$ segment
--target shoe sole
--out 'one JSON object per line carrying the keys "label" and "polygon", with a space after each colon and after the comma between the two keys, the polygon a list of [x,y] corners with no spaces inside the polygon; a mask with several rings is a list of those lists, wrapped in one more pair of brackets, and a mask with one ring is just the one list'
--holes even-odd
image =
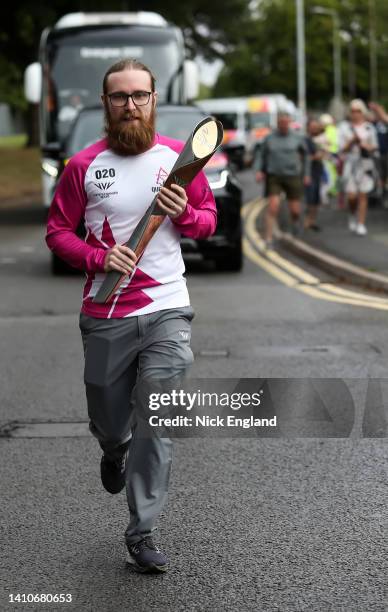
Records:
{"label": "shoe sole", "polygon": [[111,490],[105,486],[104,482],[102,482],[102,485],[105,491],[106,491],[112,495],[116,495],[120,493],[124,488],[125,486],[125,482],[123,485],[120,489]]}
{"label": "shoe sole", "polygon": [[120,493],[125,487],[125,481],[124,484],[120,487],[122,488],[113,489],[109,489],[105,484],[101,478],[102,485],[105,491],[106,491],[112,495],[116,495]]}
{"label": "shoe sole", "polygon": [[126,553],[126,563],[135,571],[139,573],[165,573],[168,569],[168,565],[160,566],[153,564],[147,567],[139,566],[127,550]]}

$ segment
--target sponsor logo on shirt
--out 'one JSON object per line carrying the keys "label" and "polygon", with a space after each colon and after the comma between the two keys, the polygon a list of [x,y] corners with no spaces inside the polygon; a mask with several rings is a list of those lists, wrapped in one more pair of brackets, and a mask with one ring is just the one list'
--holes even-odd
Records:
{"label": "sponsor logo on shirt", "polygon": [[160,167],[156,175],[156,185],[152,187],[152,192],[156,193],[159,192],[164,183],[168,176],[168,172],[162,167]]}
{"label": "sponsor logo on shirt", "polygon": [[92,183],[101,190],[100,191],[94,192],[92,195],[97,197],[101,199],[105,199],[108,198],[113,195],[117,195],[119,191],[106,191],[115,183],[113,182],[111,183]]}
{"label": "sponsor logo on shirt", "polygon": [[103,199],[107,198],[112,195],[116,195],[118,191],[112,192],[107,191],[115,184],[115,181],[108,180],[106,181],[101,181],[101,179],[107,179],[115,177],[115,168],[100,168],[95,171],[95,178],[100,182],[92,182],[100,191],[93,194],[93,195]]}
{"label": "sponsor logo on shirt", "polygon": [[94,183],[94,185],[97,187],[102,191],[106,191],[116,182],[114,181],[110,182],[98,183]]}

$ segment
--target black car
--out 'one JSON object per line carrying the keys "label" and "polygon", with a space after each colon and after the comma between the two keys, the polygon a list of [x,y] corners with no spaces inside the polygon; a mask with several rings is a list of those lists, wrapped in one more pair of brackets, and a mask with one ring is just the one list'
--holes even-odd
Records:
{"label": "black car", "polygon": [[[216,201],[218,216],[217,228],[215,234],[206,240],[195,240],[182,237],[181,242],[183,255],[190,253],[199,253],[207,260],[213,260],[218,270],[237,271],[241,270],[243,261],[242,250],[242,228],[240,215],[242,200],[242,190],[225,153],[219,150],[213,156],[204,169]],[[157,110],[156,127],[157,132],[175,139],[186,141],[196,124],[207,115],[196,107],[190,106],[160,105]],[[99,108],[85,108],[79,113],[66,143],[63,155],[63,169],[68,159],[79,151],[103,137],[102,129],[103,123],[103,109]],[[65,264],[53,254],[53,273],[60,273],[64,271]],[[79,232],[81,236],[83,228],[79,228]]]}
{"label": "black car", "polygon": [[[194,240],[181,237],[182,253],[198,252],[206,259],[214,260],[219,270],[237,271],[241,270],[243,261],[242,250],[242,229],[240,216],[242,200],[242,190],[225,153],[220,149],[213,156],[204,169],[216,201],[218,216],[217,228],[215,234],[206,240]],[[194,106],[161,105],[157,108],[156,128],[159,133],[181,140],[186,141],[196,124],[207,116],[202,110]]]}

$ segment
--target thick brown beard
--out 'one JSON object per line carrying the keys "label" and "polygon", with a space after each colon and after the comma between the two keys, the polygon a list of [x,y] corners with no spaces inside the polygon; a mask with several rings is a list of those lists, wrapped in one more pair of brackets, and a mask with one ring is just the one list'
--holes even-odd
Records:
{"label": "thick brown beard", "polygon": [[137,155],[145,152],[151,147],[154,140],[155,132],[155,111],[153,107],[150,116],[146,119],[136,114],[139,120],[135,124],[129,121],[121,120],[113,120],[107,108],[105,108],[105,131],[109,147],[116,153],[122,156]]}

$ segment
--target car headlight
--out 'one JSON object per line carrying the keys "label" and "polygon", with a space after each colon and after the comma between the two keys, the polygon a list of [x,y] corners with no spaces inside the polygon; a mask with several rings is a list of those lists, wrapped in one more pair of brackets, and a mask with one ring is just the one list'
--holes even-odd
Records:
{"label": "car headlight", "polygon": [[57,178],[59,170],[59,166],[57,163],[50,160],[43,160],[41,165],[44,172],[49,176],[53,178]]}
{"label": "car headlight", "polygon": [[208,176],[209,186],[210,186],[212,190],[224,188],[227,182],[229,174],[229,170],[222,170],[219,174],[215,174],[212,176]]}

